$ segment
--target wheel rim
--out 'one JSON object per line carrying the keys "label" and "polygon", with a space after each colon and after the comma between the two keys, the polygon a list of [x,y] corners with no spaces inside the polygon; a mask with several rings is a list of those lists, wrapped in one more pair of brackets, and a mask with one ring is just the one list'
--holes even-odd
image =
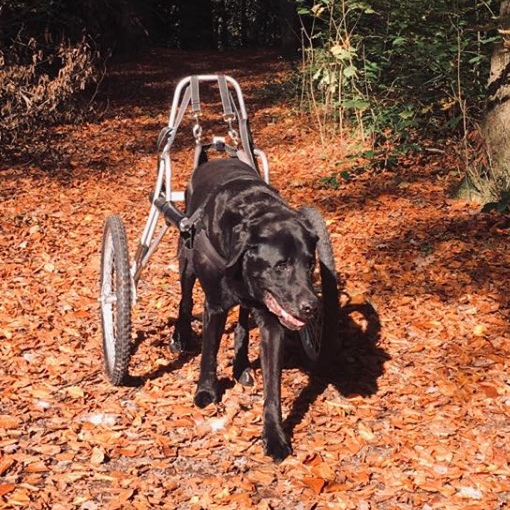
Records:
{"label": "wheel rim", "polygon": [[115,339],[116,335],[115,331],[117,295],[115,288],[115,279],[116,275],[115,266],[115,252],[113,242],[113,235],[109,231],[104,242],[102,283],[101,288],[101,303],[103,327],[103,339],[106,363],[108,371],[112,373],[115,362]]}

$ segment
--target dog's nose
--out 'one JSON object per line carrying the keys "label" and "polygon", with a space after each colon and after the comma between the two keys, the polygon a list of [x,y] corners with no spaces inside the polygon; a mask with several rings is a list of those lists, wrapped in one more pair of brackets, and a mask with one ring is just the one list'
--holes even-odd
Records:
{"label": "dog's nose", "polygon": [[313,315],[316,311],[318,307],[318,299],[314,296],[304,298],[300,301],[299,306],[299,310],[302,318],[307,318]]}

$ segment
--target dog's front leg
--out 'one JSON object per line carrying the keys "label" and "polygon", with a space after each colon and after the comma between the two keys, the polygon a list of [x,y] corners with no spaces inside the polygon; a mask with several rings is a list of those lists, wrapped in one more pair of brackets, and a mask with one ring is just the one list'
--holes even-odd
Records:
{"label": "dog's front leg", "polygon": [[193,288],[196,280],[189,254],[187,254],[181,238],[179,245],[179,265],[181,292],[181,299],[179,305],[179,312],[170,346],[171,350],[178,353],[185,351],[190,346],[192,337],[192,329],[191,325],[193,305]]}
{"label": "dog's front leg", "polygon": [[241,305],[239,312],[239,318],[235,336],[235,353],[233,365],[234,377],[235,379],[245,386],[251,386],[255,383],[252,375],[248,356],[249,340],[249,310]]}
{"label": "dog's front leg", "polygon": [[273,458],[275,462],[282,462],[292,451],[290,444],[283,430],[282,423],[281,400],[281,379],[284,338],[284,330],[275,316],[267,312],[256,311],[254,315],[260,329],[261,343],[261,361],[264,389],[263,432],[262,437],[265,448],[265,453]]}
{"label": "dog's front leg", "polygon": [[227,315],[227,311],[211,311],[206,303],[204,314],[203,327],[203,335],[199,382],[194,400],[196,405],[202,409],[211,403],[218,401],[217,362],[217,354],[220,342],[224,329]]}

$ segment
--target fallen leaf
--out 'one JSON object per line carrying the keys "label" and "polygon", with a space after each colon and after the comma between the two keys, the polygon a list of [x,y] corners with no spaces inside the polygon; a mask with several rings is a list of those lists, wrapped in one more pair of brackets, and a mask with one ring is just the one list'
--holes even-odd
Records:
{"label": "fallen leaf", "polygon": [[301,479],[301,482],[312,490],[315,494],[320,494],[324,488],[326,484],[326,482],[324,479],[315,477],[306,477]]}
{"label": "fallen leaf", "polygon": [[2,496],[11,492],[16,488],[16,485],[14,484],[0,484],[0,496]]}
{"label": "fallen leaf", "polygon": [[7,457],[1,457],[0,460],[0,476],[3,476],[15,462],[14,459]]}
{"label": "fallen leaf", "polygon": [[90,460],[91,463],[96,466],[102,464],[105,460],[105,453],[103,449],[99,447],[94,447],[92,451],[92,454]]}
{"label": "fallen leaf", "polygon": [[21,419],[17,417],[12,415],[0,415],[0,428],[9,429],[15,429],[19,427],[21,423]]}

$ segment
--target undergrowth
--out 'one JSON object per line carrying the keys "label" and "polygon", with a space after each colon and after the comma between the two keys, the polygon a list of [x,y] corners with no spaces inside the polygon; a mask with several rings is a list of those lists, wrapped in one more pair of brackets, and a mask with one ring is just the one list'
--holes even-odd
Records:
{"label": "undergrowth", "polygon": [[58,122],[67,122],[80,120],[83,110],[82,104],[78,109],[78,104],[85,90],[96,82],[99,76],[97,64],[99,55],[91,43],[86,37],[74,44],[64,41],[54,44],[50,42],[44,43],[32,37],[25,39],[20,35],[14,40],[10,46],[0,52],[0,146],[3,153],[10,153],[22,150],[24,145],[29,145],[36,138],[43,136],[47,127]]}
{"label": "undergrowth", "polygon": [[[400,158],[418,149],[419,140],[436,140],[440,148],[443,139],[456,139],[461,147],[468,147],[462,151],[463,165],[469,170],[470,161],[465,155],[476,150],[469,137],[482,117],[492,49],[497,36],[494,23],[496,2],[470,2],[463,0],[406,0],[396,4],[387,0],[316,0],[312,3],[300,0],[298,10],[302,25],[302,67],[301,104],[314,118],[324,144],[338,143],[353,136],[364,141],[354,159],[360,158],[374,169],[392,169]],[[493,176],[480,174],[480,166],[471,166],[471,172],[477,172],[476,185],[484,185]],[[337,172],[333,171],[330,184],[339,181]],[[502,182],[492,183],[499,188]]]}

